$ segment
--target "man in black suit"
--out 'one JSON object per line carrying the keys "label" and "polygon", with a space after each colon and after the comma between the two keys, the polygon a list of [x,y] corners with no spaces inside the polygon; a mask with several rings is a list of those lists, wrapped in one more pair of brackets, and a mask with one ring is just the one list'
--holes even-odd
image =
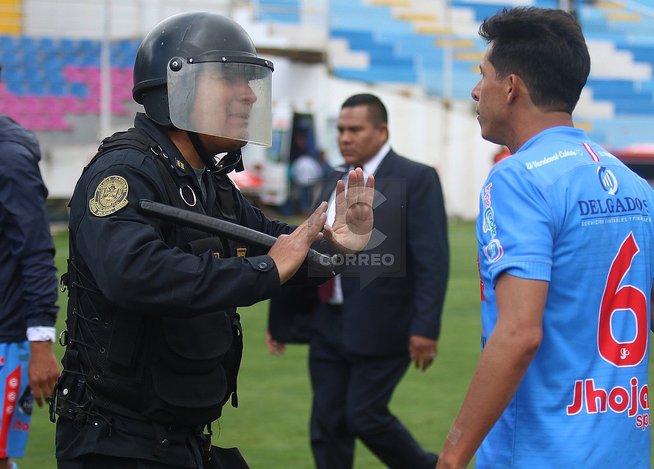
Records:
{"label": "man in black suit", "polygon": [[[351,168],[362,167],[365,175],[375,176],[374,231],[368,246],[359,254],[339,257],[348,267],[345,272],[320,287],[312,305],[313,321],[309,357],[313,399],[310,431],[313,455],[318,469],[352,468],[355,443],[357,437],[389,468],[434,469],[438,456],[422,449],[409,432],[389,410],[388,406],[393,392],[412,361],[423,372],[430,366],[436,354],[449,268],[449,253],[446,215],[439,177],[433,168],[399,156],[390,148],[387,110],[379,98],[368,93],[349,97],[343,104],[338,119],[339,147],[345,163],[326,176],[319,200],[329,200],[328,221],[333,216],[331,187]],[[277,334],[271,323],[267,346],[272,353],[283,353],[283,334]],[[277,304],[293,304],[287,292],[271,301],[271,315]]]}

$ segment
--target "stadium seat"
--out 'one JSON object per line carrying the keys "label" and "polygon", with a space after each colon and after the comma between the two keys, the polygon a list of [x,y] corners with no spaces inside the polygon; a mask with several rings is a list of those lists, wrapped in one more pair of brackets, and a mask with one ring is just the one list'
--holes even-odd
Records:
{"label": "stadium seat", "polygon": [[257,3],[258,9],[258,13],[257,17],[258,21],[266,22],[292,23],[296,24],[300,22],[300,0],[259,0]]}

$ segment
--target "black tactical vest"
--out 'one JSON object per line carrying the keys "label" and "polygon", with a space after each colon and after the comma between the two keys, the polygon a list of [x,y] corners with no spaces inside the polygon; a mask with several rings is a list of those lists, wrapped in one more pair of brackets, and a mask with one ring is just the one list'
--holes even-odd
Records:
{"label": "black tactical vest", "polygon": [[[105,298],[90,277],[89,271],[77,254],[74,237],[71,232],[68,271],[62,278],[62,284],[67,287],[69,296],[66,334],[64,342],[67,347],[63,360],[64,369],[57,387],[55,411],[62,417],[84,422],[92,415],[106,411],[142,420],[193,427],[208,424],[219,417],[223,406],[231,397],[233,406],[237,407],[236,380],[242,354],[242,334],[239,318],[234,309],[193,316],[149,316],[122,309]],[[112,135],[103,141],[96,155],[86,168],[108,151],[120,148],[136,148],[154,159],[167,189],[168,203],[174,206],[205,213],[200,203],[191,208],[183,202],[182,183],[162,149],[144,132],[137,128]],[[187,252],[197,254],[210,250],[221,257],[234,256],[240,247],[233,242],[190,228],[168,225],[164,229],[164,241]],[[231,208],[231,188],[217,183],[218,204]]]}

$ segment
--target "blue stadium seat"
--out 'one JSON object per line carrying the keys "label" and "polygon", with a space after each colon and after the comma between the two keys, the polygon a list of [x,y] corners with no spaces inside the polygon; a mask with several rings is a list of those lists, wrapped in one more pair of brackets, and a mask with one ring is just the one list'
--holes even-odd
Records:
{"label": "blue stadium seat", "polygon": [[70,86],[70,93],[74,96],[80,98],[84,98],[88,96],[88,89],[86,85],[82,83],[71,83]]}
{"label": "blue stadium seat", "polygon": [[407,67],[400,67],[393,65],[380,65],[378,66],[372,66],[366,70],[339,68],[334,69],[334,74],[338,77],[345,79],[355,80],[370,83],[413,83],[417,82],[417,76],[414,69]]}
{"label": "blue stadium seat", "polygon": [[77,42],[72,39],[68,38],[61,38],[58,42],[58,48],[61,54],[69,57],[75,54],[77,50]]}
{"label": "blue stadium seat", "polygon": [[[359,0],[332,0],[330,4],[330,25],[332,30],[337,29],[358,30],[374,32],[385,32],[413,34],[412,26],[408,22],[399,20],[393,16],[391,8],[384,6],[375,6],[366,4]],[[365,17],[365,21],[360,20]]]}
{"label": "blue stadium seat", "polygon": [[121,41],[116,41],[111,44],[111,60],[112,66],[120,68],[131,68],[133,65],[140,42],[141,41],[127,40],[119,40]]}
{"label": "blue stadium seat", "polygon": [[0,36],[0,54],[13,53],[17,49],[18,43],[18,39],[14,36]]}
{"label": "blue stadium seat", "polygon": [[13,81],[11,82],[7,82],[7,89],[13,94],[19,96],[24,96],[29,94],[29,88],[26,82],[22,81]]}
{"label": "blue stadium seat", "polygon": [[21,36],[18,45],[17,43],[17,48],[16,52],[20,53],[24,56],[35,56],[38,51],[38,40],[29,36]]}
{"label": "blue stadium seat", "polygon": [[69,93],[69,89],[63,81],[50,81],[47,86],[47,94],[57,96],[64,96]]}
{"label": "blue stadium seat", "polygon": [[652,128],[652,117],[641,115],[618,115],[611,119],[595,119],[592,123],[592,128],[589,133],[590,137],[612,148],[621,148],[633,144],[647,142],[651,142]]}
{"label": "blue stadium seat", "polygon": [[603,100],[612,102],[615,107],[615,112],[619,114],[647,114],[654,115],[654,96],[651,90],[647,87],[638,89],[633,81],[629,80],[602,80],[592,79],[588,81],[587,85],[592,91],[595,100]]}
{"label": "blue stadium seat", "polygon": [[299,24],[300,20],[300,0],[260,0],[257,2],[258,6],[258,21],[267,22],[273,22]]}
{"label": "blue stadium seat", "polygon": [[40,55],[44,58],[51,57],[57,55],[58,45],[55,40],[49,37],[41,37],[37,43],[37,47]]}

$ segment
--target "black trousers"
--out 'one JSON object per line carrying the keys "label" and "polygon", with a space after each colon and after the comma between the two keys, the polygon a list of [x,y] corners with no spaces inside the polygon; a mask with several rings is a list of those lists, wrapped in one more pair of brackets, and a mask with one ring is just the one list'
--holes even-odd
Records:
{"label": "black trousers", "polygon": [[[96,454],[86,454],[73,459],[63,459],[58,460],[58,469],[171,469],[178,469],[179,465],[169,465],[162,462],[140,459],[119,457]],[[202,464],[203,469],[247,469],[249,467],[236,448],[214,448],[212,455],[212,459]]]}
{"label": "black trousers", "polygon": [[58,417],[56,429],[56,453],[59,469],[96,468],[136,468],[150,469],[159,468],[166,469],[170,468],[203,469],[204,465],[201,438],[199,432],[137,420],[103,411],[102,414],[97,414],[84,423],[77,423],[72,420]]}
{"label": "black trousers", "polygon": [[124,458],[104,455],[92,454],[87,454],[74,459],[64,460],[58,460],[58,469],[172,469],[179,466],[164,464],[160,462],[140,459]]}
{"label": "black trousers", "polygon": [[410,356],[354,356],[344,352],[339,342],[340,333],[338,329],[340,322],[336,314],[328,329],[318,332],[311,340],[309,364],[313,394],[313,403],[310,426],[311,444],[317,469],[349,469],[353,466],[355,439],[359,438],[387,467],[395,469],[433,469],[437,461],[437,456],[422,449],[410,433],[390,411],[388,406],[393,392],[410,365]]}

